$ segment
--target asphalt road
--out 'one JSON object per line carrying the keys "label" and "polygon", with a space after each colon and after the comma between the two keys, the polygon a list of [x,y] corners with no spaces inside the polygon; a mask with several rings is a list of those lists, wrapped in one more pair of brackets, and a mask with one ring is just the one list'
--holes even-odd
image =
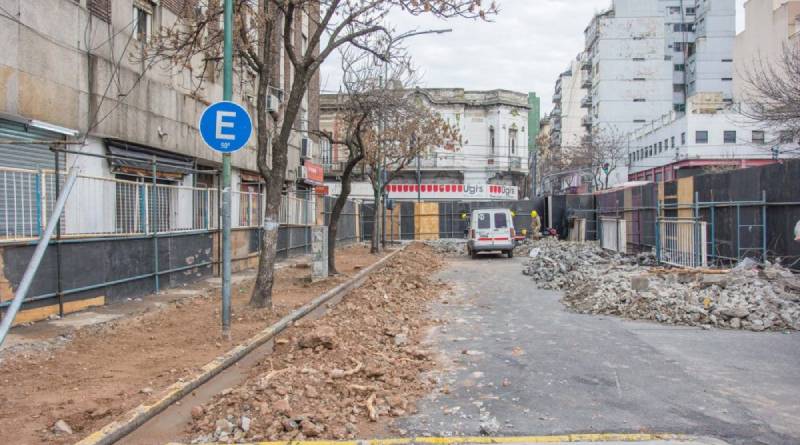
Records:
{"label": "asphalt road", "polygon": [[406,435],[477,435],[483,432],[498,436],[543,435],[577,433],[619,433],[650,432],[679,433],[713,437],[732,444],[800,444],[800,334],[708,330],[570,313],[559,303],[560,293],[536,289],[532,280],[521,274],[522,258],[483,257],[473,261],[465,257],[453,259],[439,277],[454,285],[454,295],[433,310],[449,322],[429,337],[451,367],[442,378],[445,389],[419,402],[420,413],[397,423]]}

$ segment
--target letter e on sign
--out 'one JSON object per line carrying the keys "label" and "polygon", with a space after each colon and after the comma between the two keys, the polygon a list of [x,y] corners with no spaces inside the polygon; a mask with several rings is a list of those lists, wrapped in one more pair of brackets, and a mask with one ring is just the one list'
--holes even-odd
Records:
{"label": "letter e on sign", "polygon": [[225,153],[237,151],[246,145],[252,133],[252,122],[249,115],[245,109],[239,105],[232,102],[222,101],[213,104],[206,108],[200,119],[199,126],[200,132],[204,141],[211,149]]}

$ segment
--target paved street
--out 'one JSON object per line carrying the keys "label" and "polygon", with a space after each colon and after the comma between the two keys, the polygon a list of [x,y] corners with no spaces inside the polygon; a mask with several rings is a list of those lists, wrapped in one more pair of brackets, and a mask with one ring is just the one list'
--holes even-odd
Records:
{"label": "paved street", "polygon": [[434,309],[450,322],[430,339],[453,367],[443,376],[447,389],[420,402],[420,413],[400,424],[409,434],[432,435],[480,435],[481,425],[492,435],[529,435],[612,432],[650,432],[681,433],[718,438],[732,444],[800,444],[800,334],[706,330],[629,321],[611,317],[574,314],[563,310],[558,292],[537,290],[531,280],[520,273],[522,258],[483,257],[478,260],[455,258],[439,277],[455,285],[454,296]]}

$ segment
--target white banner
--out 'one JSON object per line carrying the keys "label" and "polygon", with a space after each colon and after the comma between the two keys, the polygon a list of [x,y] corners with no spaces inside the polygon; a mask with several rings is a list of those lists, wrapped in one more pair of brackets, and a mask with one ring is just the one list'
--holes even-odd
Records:
{"label": "white banner", "polygon": [[[480,183],[467,183],[465,184],[422,184],[419,188],[420,199],[431,200],[518,200],[518,187],[514,186]],[[418,195],[418,184],[388,184],[387,189],[390,199],[406,200],[416,199]]]}

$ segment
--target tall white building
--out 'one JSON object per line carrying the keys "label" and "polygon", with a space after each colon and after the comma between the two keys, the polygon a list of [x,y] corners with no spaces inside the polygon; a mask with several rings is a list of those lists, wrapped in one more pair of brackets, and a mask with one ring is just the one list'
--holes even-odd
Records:
{"label": "tall white building", "polygon": [[[697,93],[719,92],[727,103],[732,101],[732,50],[735,31],[735,0],[614,0],[610,9],[595,16],[585,31],[587,62],[583,67],[589,69],[591,86],[584,102],[589,107],[593,135],[612,134],[621,136],[626,135],[672,111],[685,113],[687,97]],[[619,159],[615,162],[619,167],[612,172],[609,181],[610,185],[626,181],[628,174],[625,160]]]}
{"label": "tall white building", "polygon": [[554,106],[551,114],[552,124],[550,136],[551,149],[562,157],[569,158],[571,151],[580,146],[588,133],[587,128],[591,128],[591,120],[588,109],[588,105],[585,100],[590,82],[590,77],[587,71],[581,68],[585,60],[585,56],[582,52],[578,57],[570,62],[568,69],[561,73],[556,83],[553,98]]}

